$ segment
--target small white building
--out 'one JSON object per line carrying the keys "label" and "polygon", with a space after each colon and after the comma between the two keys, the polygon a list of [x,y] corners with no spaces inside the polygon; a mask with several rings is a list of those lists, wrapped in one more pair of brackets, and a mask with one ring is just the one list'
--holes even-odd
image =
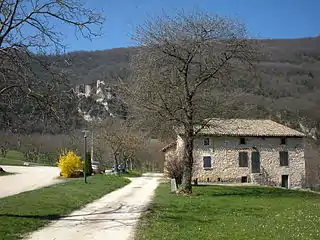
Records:
{"label": "small white building", "polygon": [[[305,177],[304,138],[304,134],[300,132],[270,120],[227,119],[212,119],[208,122],[207,126],[200,130],[194,142],[194,157],[193,178],[201,182],[227,182],[231,183],[244,182],[256,183],[261,185],[280,186],[290,188],[302,187]],[[174,155],[182,159],[184,151],[184,138],[182,129],[176,129],[177,135],[177,141],[162,149],[165,154],[165,161],[171,160]]]}

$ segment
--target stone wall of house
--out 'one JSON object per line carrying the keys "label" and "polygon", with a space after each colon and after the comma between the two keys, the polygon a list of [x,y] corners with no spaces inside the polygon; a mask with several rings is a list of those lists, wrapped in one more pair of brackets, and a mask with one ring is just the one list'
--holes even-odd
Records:
{"label": "stone wall of house", "polygon": [[[281,139],[277,137],[245,137],[246,143],[240,144],[240,137],[210,137],[209,146],[204,146],[204,137],[199,137],[194,144],[195,148],[194,153],[194,170],[193,177],[201,181],[208,181],[213,182],[217,181],[228,182],[241,182],[242,177],[247,177],[249,182],[256,182],[265,185],[280,186],[282,175],[289,175],[289,188],[301,187],[305,178],[305,168],[304,149],[303,138],[287,138],[286,145],[281,145]],[[260,173],[252,173],[251,164],[251,153],[257,150],[260,154]],[[239,151],[248,152],[248,167],[239,167]],[[289,166],[280,166],[280,162],[279,151],[288,151]],[[204,169],[203,164],[203,156],[211,156],[211,168]],[[177,154],[182,153],[183,149],[183,140],[179,135],[177,142]]]}

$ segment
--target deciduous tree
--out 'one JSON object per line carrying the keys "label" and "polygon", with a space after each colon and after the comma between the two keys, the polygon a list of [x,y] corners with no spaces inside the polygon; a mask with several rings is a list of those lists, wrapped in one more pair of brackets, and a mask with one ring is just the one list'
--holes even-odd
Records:
{"label": "deciduous tree", "polygon": [[132,60],[131,64],[133,75],[131,84],[127,89],[126,93],[128,101],[133,108],[137,118],[144,118],[150,125],[160,128],[167,125],[182,127],[185,146],[183,161],[183,176],[180,191],[187,194],[192,192],[193,141],[197,133],[194,126],[198,126],[198,130],[206,126],[206,118],[225,116],[227,111],[229,117],[233,116],[234,108],[244,108],[244,104],[238,107],[235,102],[241,103],[240,98],[244,92],[243,88],[249,89],[255,87],[252,75],[253,63],[256,59],[256,50],[253,46],[254,41],[248,40],[245,27],[236,21],[207,13],[195,11],[190,13],[181,12],[172,17],[167,15],[148,21],[138,28],[134,38],[141,47],[139,52]]}
{"label": "deciduous tree", "polygon": [[[75,98],[64,74],[56,68],[54,62],[47,60],[46,55],[64,52],[64,34],[61,30],[64,25],[74,30],[77,36],[91,39],[100,34],[100,29],[103,19],[100,13],[85,7],[85,1],[77,0],[0,0],[0,92],[1,128],[10,128],[17,131],[23,126],[31,122],[43,123],[42,129],[47,130],[53,123],[58,122],[58,128],[63,128],[70,120],[70,115],[76,113],[74,106]],[[29,126],[35,128],[36,124]]]}
{"label": "deciduous tree", "polygon": [[136,153],[142,146],[144,141],[143,139],[143,135],[136,131],[128,125],[128,122],[122,120],[116,119],[110,119],[96,124],[91,128],[95,133],[95,137],[99,143],[98,144],[99,146],[103,145],[107,148],[111,149],[112,154],[114,159],[114,165],[118,165],[121,157],[123,157],[123,161],[126,163],[131,160],[132,161]]}

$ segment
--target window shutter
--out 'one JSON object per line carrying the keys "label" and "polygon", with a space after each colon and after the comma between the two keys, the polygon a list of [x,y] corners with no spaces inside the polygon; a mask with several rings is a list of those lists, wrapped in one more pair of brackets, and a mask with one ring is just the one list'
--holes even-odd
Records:
{"label": "window shutter", "polygon": [[281,151],[280,153],[279,151],[280,162],[280,166],[288,166],[288,152],[286,151]]}
{"label": "window shutter", "polygon": [[211,157],[210,156],[206,156],[204,157],[203,158],[203,167],[206,168],[211,168],[212,167],[211,162]]}
{"label": "window shutter", "polygon": [[239,152],[239,167],[248,167],[248,153],[246,152]]}

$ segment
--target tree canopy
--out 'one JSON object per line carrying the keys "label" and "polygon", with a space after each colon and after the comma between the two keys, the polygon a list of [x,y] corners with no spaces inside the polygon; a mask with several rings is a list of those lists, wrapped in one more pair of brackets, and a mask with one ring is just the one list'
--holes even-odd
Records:
{"label": "tree canopy", "polygon": [[52,61],[47,61],[46,55],[58,53],[64,50],[63,34],[60,30],[59,25],[67,25],[73,27],[76,34],[82,37],[91,38],[99,35],[103,18],[100,13],[92,10],[85,7],[84,1],[76,0],[65,0],[61,1],[51,0],[0,0],[0,93],[1,127],[16,131],[25,130],[21,128],[23,126],[27,128],[40,122],[46,122],[43,124],[50,124],[57,123],[58,129],[69,122],[70,116],[76,112],[75,104],[72,104],[76,99],[69,85],[69,81],[61,69],[57,69]]}
{"label": "tree canopy", "polygon": [[[138,117],[143,117],[158,126],[167,123],[176,126],[182,126],[184,130],[185,149],[183,159],[183,175],[181,191],[187,193],[191,192],[192,169],[193,163],[193,141],[197,133],[193,130],[195,125],[206,126],[206,118],[220,116],[230,108],[231,103],[239,102],[239,95],[243,95],[244,90],[251,90],[255,77],[248,77],[253,70],[254,63],[257,59],[257,52],[252,41],[248,40],[245,27],[236,21],[203,12],[193,12],[189,13],[181,12],[174,16],[164,16],[147,22],[138,28],[135,38],[141,46],[139,53],[134,57],[131,65],[133,74],[132,84],[128,90],[128,95],[134,105]],[[242,80],[243,87],[239,87]]]}

